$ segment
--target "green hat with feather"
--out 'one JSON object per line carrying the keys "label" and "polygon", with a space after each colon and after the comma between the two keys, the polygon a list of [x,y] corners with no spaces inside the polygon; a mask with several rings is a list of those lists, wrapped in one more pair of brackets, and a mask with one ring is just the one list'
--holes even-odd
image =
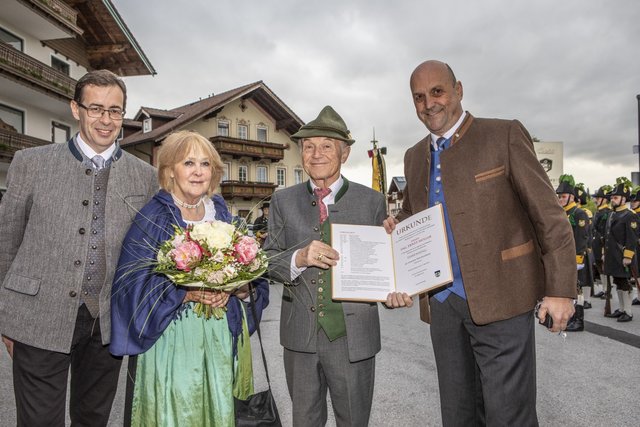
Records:
{"label": "green hat with feather", "polygon": [[559,184],[556,190],[556,194],[562,194],[566,193],[571,194],[575,194],[575,181],[572,175],[566,174],[562,174],[559,179]]}
{"label": "green hat with feather", "polygon": [[633,185],[630,180],[626,177],[619,177],[616,179],[616,183],[613,190],[610,194],[612,196],[622,196],[629,200],[630,192]]}
{"label": "green hat with feather", "polygon": [[611,191],[612,193],[613,187],[610,185],[604,185],[599,188],[598,189],[595,194],[592,195],[592,197],[596,197],[607,198],[607,200],[610,196]]}
{"label": "green hat with feather", "polygon": [[589,193],[585,188],[584,184],[583,183],[579,183],[575,185],[575,195],[580,204],[583,205],[587,204],[590,198],[590,194]]}

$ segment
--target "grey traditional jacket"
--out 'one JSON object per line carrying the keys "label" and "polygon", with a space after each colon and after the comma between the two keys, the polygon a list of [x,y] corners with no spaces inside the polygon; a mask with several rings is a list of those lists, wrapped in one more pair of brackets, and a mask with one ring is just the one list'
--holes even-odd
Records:
{"label": "grey traditional jacket", "polygon": [[[316,307],[318,267],[307,268],[296,280],[291,280],[290,265],[293,252],[306,246],[313,240],[321,240],[319,220],[319,212],[315,197],[309,190],[308,183],[304,183],[275,192],[271,199],[269,224],[266,248],[269,258],[271,278],[284,284],[280,324],[280,339],[283,346],[290,350],[302,352],[316,352],[317,311]],[[353,362],[372,357],[380,350],[380,330],[377,304],[342,302],[347,332],[349,359]],[[328,206],[329,222],[346,224],[381,225],[386,216],[384,196],[380,193],[356,183],[349,182],[347,192],[334,204]]]}
{"label": "grey traditional jacket", "polygon": [[[0,333],[25,344],[53,351],[70,352],[76,317],[81,298],[82,277],[89,247],[87,243],[91,222],[94,174],[89,162],[71,139],[67,144],[55,144],[17,151],[8,172],[7,191],[0,205],[0,321]],[[110,289],[123,238],[135,214],[152,196],[158,189],[156,169],[117,147],[111,163],[106,197],[105,216],[106,275],[100,294],[100,325],[103,343],[108,344],[110,337]]]}

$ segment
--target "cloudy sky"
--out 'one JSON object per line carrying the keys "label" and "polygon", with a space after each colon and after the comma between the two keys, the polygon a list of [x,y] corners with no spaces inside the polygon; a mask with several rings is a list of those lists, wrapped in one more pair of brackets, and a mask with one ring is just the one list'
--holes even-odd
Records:
{"label": "cloudy sky", "polygon": [[387,176],[403,175],[403,153],[427,132],[415,115],[407,82],[413,69],[425,59],[440,59],[450,64],[464,88],[463,107],[477,117],[517,118],[541,141],[564,141],[564,169],[593,190],[604,183],[612,184],[616,177],[638,170],[638,155],[632,153],[632,146],[638,143],[638,101],[635,95],[640,94],[640,2],[636,0],[542,0],[532,1],[498,0],[467,1],[397,0],[325,0],[321,2],[294,0],[192,0],[181,2],[172,0],[140,1],[112,0],[158,73],[156,77],[128,77],[130,118],[141,105],[168,109],[262,79],[303,121],[313,120],[324,105],[330,104],[342,115],[357,141],[343,174],[353,180],[370,185],[370,164],[366,152],[371,146],[373,127],[380,144],[388,148]]}

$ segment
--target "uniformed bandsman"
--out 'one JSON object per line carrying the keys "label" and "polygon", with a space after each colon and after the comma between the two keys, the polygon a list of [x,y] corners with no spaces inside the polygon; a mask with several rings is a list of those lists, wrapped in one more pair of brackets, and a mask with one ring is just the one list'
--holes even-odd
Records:
{"label": "uniformed bandsman", "polygon": [[592,248],[594,256],[595,265],[594,274],[594,297],[605,298],[602,274],[604,274],[602,261],[603,257],[604,239],[607,220],[611,212],[609,204],[609,199],[612,188],[610,185],[602,185],[593,196],[597,210],[593,219],[593,239]]}
{"label": "uniformed bandsman", "polygon": [[[578,272],[578,295],[581,295],[581,284],[586,279],[584,271],[587,260],[588,223],[589,219],[586,213],[578,207],[575,198],[575,182],[573,176],[564,173],[560,178],[556,192],[560,204],[563,208],[572,227],[576,249],[576,261]],[[569,321],[567,325],[566,331],[575,332],[584,330],[584,309],[583,305],[584,299],[579,297],[575,307],[575,312],[573,316]]]}
{"label": "uniformed bandsman", "polygon": [[[634,186],[631,192],[630,199],[630,205],[631,209],[637,216],[636,220],[640,223],[640,186]],[[632,290],[634,297],[632,301],[632,305],[640,305],[640,301],[638,298],[638,288],[640,284],[634,280],[636,286],[632,286]],[[634,278],[637,276],[640,271],[640,242],[639,240],[639,245],[636,251],[636,259],[634,264],[636,267]],[[640,227],[636,228],[639,239],[640,239]]]}
{"label": "uniformed bandsman", "polygon": [[613,277],[613,282],[616,286],[619,303],[619,308],[605,317],[617,318],[617,322],[628,322],[632,320],[631,307],[631,285],[630,281],[632,264],[638,242],[636,230],[638,226],[637,217],[632,211],[628,209],[626,203],[630,196],[631,183],[625,177],[617,179],[616,185],[611,195],[611,206],[613,211],[607,222],[605,234],[604,263],[604,273]]}
{"label": "uniformed bandsman", "polygon": [[591,297],[594,281],[594,277],[593,273],[594,267],[594,259],[592,247],[593,239],[593,213],[588,209],[587,205],[590,200],[590,196],[585,189],[584,184],[580,183],[575,185],[576,202],[588,217],[587,226],[587,243],[586,258],[584,261],[584,268],[578,272],[578,279],[581,286],[582,294],[578,296],[578,304],[583,298],[583,305],[584,309],[588,309],[592,308]]}

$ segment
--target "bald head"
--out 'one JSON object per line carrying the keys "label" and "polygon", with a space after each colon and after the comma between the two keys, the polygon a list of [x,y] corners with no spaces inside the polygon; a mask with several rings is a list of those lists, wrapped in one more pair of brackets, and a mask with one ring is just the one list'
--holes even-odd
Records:
{"label": "bald head", "polygon": [[417,115],[430,131],[439,136],[443,135],[454,126],[463,113],[461,102],[463,95],[462,84],[457,81],[451,68],[444,62],[433,60],[422,62],[412,73],[410,83],[413,100]]}
{"label": "bald head", "polygon": [[415,68],[411,75],[410,81],[413,81],[415,75],[425,71],[434,70],[446,71],[449,75],[451,84],[453,87],[457,81],[455,75],[453,71],[449,65],[443,62],[436,60],[427,60],[422,63]]}

